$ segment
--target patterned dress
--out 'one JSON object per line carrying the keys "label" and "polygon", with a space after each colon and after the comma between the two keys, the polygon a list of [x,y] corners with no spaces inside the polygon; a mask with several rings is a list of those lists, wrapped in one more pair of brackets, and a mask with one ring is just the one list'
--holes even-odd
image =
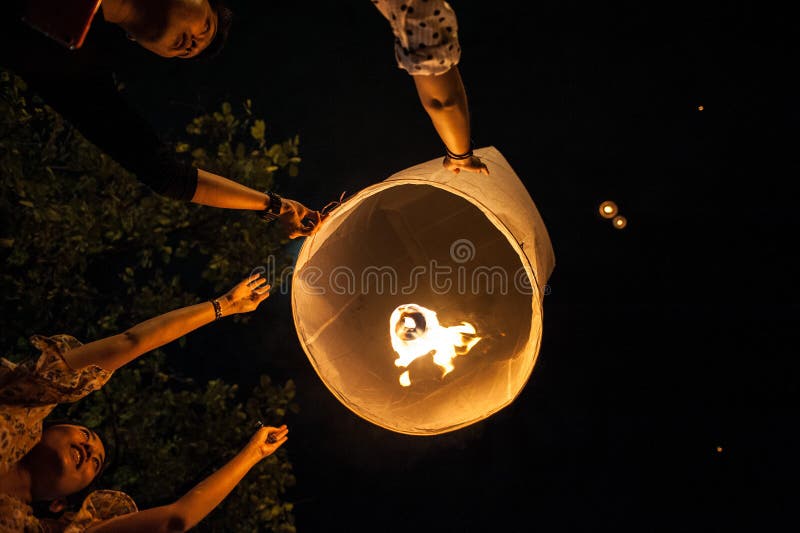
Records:
{"label": "patterned dress", "polygon": [[371,0],[375,6],[390,23],[395,37],[395,53],[398,66],[412,75],[440,75],[459,63],[461,51],[457,34],[458,27],[455,13],[449,4],[442,0]]}
{"label": "patterned dress", "polygon": [[[62,354],[82,344],[74,338],[64,334],[50,337],[36,336],[31,338],[32,344],[42,352],[37,360],[16,365],[4,358],[0,358],[0,473],[5,473],[33,448],[40,440],[42,433],[42,421],[59,403],[74,402],[103,386],[113,373],[96,366],[87,367],[76,371],[68,368]],[[29,505],[14,497],[0,493],[0,532],[46,532],[55,529],[70,533],[82,532],[94,523],[138,510],[134,502],[128,495],[118,491],[98,490],[89,494],[78,511],[66,513],[55,523],[37,519]]]}

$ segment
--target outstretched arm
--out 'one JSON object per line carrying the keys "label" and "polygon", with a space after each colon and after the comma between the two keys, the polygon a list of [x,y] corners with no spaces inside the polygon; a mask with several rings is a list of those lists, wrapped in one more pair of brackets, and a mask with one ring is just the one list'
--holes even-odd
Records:
{"label": "outstretched arm", "polygon": [[458,24],[455,12],[446,0],[373,0],[373,4],[390,24],[395,38],[395,56],[399,66],[413,76],[419,98],[435,129],[445,146],[447,154],[442,164],[445,168],[456,173],[462,170],[479,173],[488,174],[488,167],[477,157],[473,156],[470,133],[470,119],[466,93],[458,67],[461,51],[458,39]]}
{"label": "outstretched arm", "polygon": [[[167,313],[140,323],[122,333],[83,345],[65,353],[64,358],[67,364],[74,370],[93,364],[109,371],[113,371],[146,353],[178,338],[215,320],[216,316],[214,305],[209,301],[171,311]],[[222,316],[253,311],[269,294],[269,287],[262,275],[258,274],[250,277],[239,283],[223,296],[215,300],[219,303]]]}
{"label": "outstretched arm", "polygon": [[[219,505],[255,464],[271,454],[287,440],[288,430],[285,425],[279,428],[269,427],[260,428],[243,450],[221,468],[204,480],[175,502],[171,504],[116,517],[88,528],[86,533],[101,533],[110,532],[119,533],[149,531],[147,532],[187,531],[196,525],[218,505]],[[276,439],[274,443],[267,442],[267,438],[270,433],[275,433]]]}
{"label": "outstretched arm", "polygon": [[[60,74],[32,74],[26,77],[34,89],[40,93],[44,100],[76,127],[84,137],[132,173],[155,193],[182,201],[229,209],[263,211],[268,203],[267,195],[231,180],[194,167],[187,162],[176,158],[172,146],[162,141],[151,126],[120,94],[111,76],[101,72],[77,79],[66,79]],[[312,234],[321,217],[319,213],[307,208],[299,202],[286,199],[281,207],[280,219],[292,239]],[[29,65],[17,65],[25,72]]]}
{"label": "outstretched arm", "polygon": [[215,207],[260,211],[266,209],[269,203],[269,198],[265,193],[254,190],[234,181],[198,168],[198,178],[197,187],[191,200],[192,203]]}
{"label": "outstretched arm", "polygon": [[[198,168],[197,187],[191,200],[192,203],[208,206],[244,210],[263,211],[269,204],[270,200],[267,194],[254,190],[234,181]],[[280,211],[278,218],[285,228],[290,238],[294,238],[311,235],[315,232],[323,217],[320,212],[311,210],[295,200],[283,198],[281,202]]]}
{"label": "outstretched arm", "polygon": [[488,168],[477,157],[470,155],[462,159],[450,157],[450,154],[471,154],[470,123],[469,111],[466,93],[458,67],[454,66],[444,73],[437,75],[412,75],[421,102],[448,152],[444,165],[448,170],[456,172],[463,170],[488,174]]}

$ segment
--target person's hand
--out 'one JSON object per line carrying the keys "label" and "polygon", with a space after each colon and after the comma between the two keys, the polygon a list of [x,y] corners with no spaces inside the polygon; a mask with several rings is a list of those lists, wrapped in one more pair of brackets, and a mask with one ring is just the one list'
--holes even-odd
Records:
{"label": "person's hand", "polygon": [[458,160],[450,158],[449,156],[445,156],[443,163],[444,168],[453,172],[458,173],[464,171],[488,175],[489,173],[487,166],[478,157],[474,155],[466,159],[462,159]]}
{"label": "person's hand", "polygon": [[289,238],[294,239],[299,237],[308,236],[317,231],[319,224],[325,217],[322,213],[309,209],[299,202],[289,199],[283,198],[280,212],[278,219],[287,231]]}
{"label": "person's hand", "polygon": [[252,454],[255,461],[259,461],[275,452],[280,446],[288,440],[288,429],[285,424],[279,427],[264,426],[259,428],[244,448]]}
{"label": "person's hand", "polygon": [[256,309],[260,303],[268,297],[270,286],[261,272],[250,276],[230,289],[227,293],[218,299],[223,316],[234,314],[250,312]]}

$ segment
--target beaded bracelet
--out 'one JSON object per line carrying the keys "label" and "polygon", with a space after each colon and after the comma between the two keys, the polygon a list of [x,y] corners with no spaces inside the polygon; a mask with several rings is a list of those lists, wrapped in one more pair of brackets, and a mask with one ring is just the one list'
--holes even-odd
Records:
{"label": "beaded bracelet", "polygon": [[211,302],[214,308],[215,314],[215,320],[217,320],[221,319],[223,315],[222,316],[221,306],[218,300],[214,298]]}
{"label": "beaded bracelet", "polygon": [[263,220],[270,221],[277,219],[279,217],[282,204],[282,198],[277,194],[271,191],[267,191],[266,193],[269,198],[269,203],[266,209],[263,210],[260,215]]}

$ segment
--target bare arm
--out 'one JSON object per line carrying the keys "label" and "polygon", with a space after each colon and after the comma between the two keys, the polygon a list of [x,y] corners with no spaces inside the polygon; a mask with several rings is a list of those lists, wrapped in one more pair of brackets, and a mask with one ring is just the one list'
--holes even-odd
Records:
{"label": "bare arm", "polygon": [[470,148],[470,122],[466,92],[457,66],[454,66],[446,72],[440,75],[412,75],[419,97],[424,109],[428,114],[437,132],[447,148],[453,153],[460,154],[467,152]]}
{"label": "bare arm", "polygon": [[[432,121],[433,125],[449,152],[456,154],[465,154],[471,150],[470,125],[470,119],[466,92],[457,66],[454,66],[444,73],[439,75],[412,75],[422,105]],[[476,156],[461,160],[457,160],[447,157],[445,161],[445,167],[458,173],[460,169],[488,174],[486,167]]]}
{"label": "bare arm", "polygon": [[[198,168],[198,180],[192,203],[208,206],[223,208],[258,211],[262,211],[269,205],[269,197],[264,193],[249,188],[239,183]],[[309,209],[299,202],[284,198],[281,203],[279,219],[287,231],[290,238],[312,235],[317,229],[317,224],[324,218],[321,213]]]}
{"label": "bare arm", "polygon": [[[64,359],[71,368],[76,369],[91,365],[96,365],[106,370],[113,371],[135,359],[141,355],[166,344],[186,334],[215,320],[215,311],[212,302],[206,302],[171,311],[167,313],[140,323],[122,333],[83,345],[65,353]],[[269,294],[269,286],[261,275],[255,275],[239,283],[224,296],[218,299],[223,316],[236,313],[253,311]]]}
{"label": "bare arm", "polygon": [[[255,464],[265,457],[271,454],[287,440],[288,429],[284,426],[279,428],[269,427],[260,428],[245,448],[221,468],[201,482],[174,503],[117,517],[88,528],[86,532],[95,533],[113,532],[118,533],[149,531],[158,532],[187,531],[196,525],[215,508],[219,505]],[[277,440],[273,443],[267,443],[268,433],[276,433]]]}
{"label": "bare arm", "polygon": [[198,180],[197,187],[191,202],[197,204],[214,207],[234,209],[260,211],[265,209],[270,201],[265,193],[254,190],[234,181],[198,168]]}

